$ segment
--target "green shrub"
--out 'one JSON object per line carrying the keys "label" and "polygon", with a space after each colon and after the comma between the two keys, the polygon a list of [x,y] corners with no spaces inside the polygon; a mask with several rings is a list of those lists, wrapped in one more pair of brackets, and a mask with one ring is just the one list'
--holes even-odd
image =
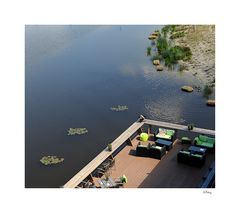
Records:
{"label": "green shrub", "polygon": [[161,54],[169,48],[169,45],[167,39],[164,37],[159,37],[157,41],[157,49],[159,54]]}
{"label": "green shrub", "polygon": [[174,31],[176,27],[176,25],[168,25],[164,26],[161,30],[161,31],[164,36],[165,38],[169,32],[170,33],[174,32]]}
{"label": "green shrub", "polygon": [[165,59],[165,63],[167,66],[175,64],[179,61],[177,60],[186,60],[190,59],[192,54],[189,47],[185,47],[176,46],[169,48],[170,49],[164,51],[162,54],[163,58]]}
{"label": "green shrub", "polygon": [[[187,60],[191,59],[192,53],[189,47],[174,46],[174,44],[172,40],[167,38],[167,34],[169,33],[173,34],[171,36],[171,38],[181,37],[184,36],[184,32],[182,31],[175,32],[176,26],[177,25],[167,25],[162,28],[161,33],[158,37],[156,44],[158,54],[153,56],[151,60],[157,60],[164,59],[165,63],[166,66],[170,66],[175,64],[180,60],[186,61]],[[149,46],[147,50],[148,51],[148,55],[150,55],[151,50]]]}
{"label": "green shrub", "polygon": [[182,31],[178,31],[180,32],[177,32],[171,35],[170,38],[170,39],[174,39],[182,37],[184,37],[185,33]]}
{"label": "green shrub", "polygon": [[151,55],[151,47],[147,47],[147,55]]}

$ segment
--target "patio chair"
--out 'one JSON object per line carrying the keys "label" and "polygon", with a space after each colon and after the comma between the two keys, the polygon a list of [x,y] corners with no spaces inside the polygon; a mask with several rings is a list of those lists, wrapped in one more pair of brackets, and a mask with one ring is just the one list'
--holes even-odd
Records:
{"label": "patio chair", "polygon": [[89,188],[89,187],[91,184],[90,180],[83,180],[79,185],[80,188]]}
{"label": "patio chair", "polygon": [[203,147],[209,149],[210,149],[210,150],[215,148],[215,138],[212,138],[204,135],[200,135],[194,139],[194,143],[196,146]]}
{"label": "patio chair", "polygon": [[165,155],[166,151],[166,147],[165,145],[161,147],[160,146],[152,145],[151,145],[149,149],[149,157],[157,159],[160,159]]}
{"label": "patio chair", "polygon": [[175,130],[170,129],[158,128],[156,132],[155,131],[154,136],[155,140],[159,139],[170,140],[168,141],[173,141],[175,134]]}
{"label": "patio chair", "polygon": [[149,155],[149,144],[144,144],[138,143],[136,150],[136,155],[139,156],[144,157],[148,157]]}

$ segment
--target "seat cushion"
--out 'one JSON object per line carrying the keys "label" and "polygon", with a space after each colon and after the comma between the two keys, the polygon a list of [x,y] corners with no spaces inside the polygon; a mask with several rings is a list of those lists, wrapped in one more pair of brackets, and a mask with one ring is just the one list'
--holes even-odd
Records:
{"label": "seat cushion", "polygon": [[172,136],[173,136],[175,131],[173,130],[166,130],[166,134]]}
{"label": "seat cushion", "polygon": [[179,153],[190,155],[190,153],[191,152],[182,150],[178,152],[181,152]]}
{"label": "seat cushion", "polygon": [[207,142],[208,138],[208,137],[203,135],[199,135],[199,139],[204,142]]}
{"label": "seat cushion", "polygon": [[207,141],[210,143],[215,144],[215,138],[211,138],[209,136]]}
{"label": "seat cushion", "polygon": [[206,142],[198,141],[197,141],[196,145],[205,147],[209,148],[213,148],[214,146],[214,144]]}
{"label": "seat cushion", "polygon": [[162,147],[154,145],[153,144],[150,148],[150,149],[154,149],[161,150],[162,148]]}

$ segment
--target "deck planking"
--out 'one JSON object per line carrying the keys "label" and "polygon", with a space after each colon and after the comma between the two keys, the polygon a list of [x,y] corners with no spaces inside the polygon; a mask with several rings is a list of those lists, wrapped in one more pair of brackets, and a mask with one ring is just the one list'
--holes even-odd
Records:
{"label": "deck planking", "polygon": [[212,162],[215,158],[215,153],[213,152],[207,153],[207,157],[204,166],[200,168],[191,166],[181,163],[177,163],[177,154],[180,149],[189,147],[190,145],[185,144],[181,144],[179,140],[176,140],[172,148],[161,160],[148,157],[139,157],[135,155],[136,147],[139,141],[137,135],[132,141],[133,147],[129,146],[125,147],[115,158],[115,168],[112,169],[111,173],[111,177],[115,179],[123,175],[127,175],[128,181],[124,186],[124,188],[197,188],[202,178],[208,170],[208,168]]}
{"label": "deck planking", "polygon": [[[158,121],[146,119],[142,122],[135,122],[117,138],[112,142],[112,151],[109,151],[107,147],[89,163],[73,177],[62,187],[67,188],[74,188],[90,174],[105,160],[111,155],[135,133],[139,129],[145,124],[148,125],[168,128],[178,130],[189,131],[187,126],[165,122]],[[127,146],[115,157],[118,167],[117,172],[112,173],[116,178],[126,173],[131,177],[131,173],[135,174],[135,178],[131,178],[130,179],[128,184],[126,184],[126,187],[134,188],[139,187],[150,187],[146,181],[150,178],[147,176],[154,176],[149,174],[152,172],[154,174],[155,169],[159,163],[159,160],[148,158],[149,159],[141,158],[129,154],[125,152],[133,153],[133,147]],[[215,135],[215,130],[204,129],[195,127],[190,131],[201,134]],[[134,143],[135,149],[137,140],[135,136]],[[166,186],[169,181],[164,180]],[[166,155],[161,161],[165,161]],[[164,187],[159,185],[155,187]],[[181,174],[181,171],[178,172]],[[175,151],[178,149],[174,149]],[[134,183],[132,180],[134,179]],[[143,184],[143,180],[145,180]]]}
{"label": "deck planking", "polygon": [[109,151],[107,147],[89,163],[73,177],[62,187],[67,188],[74,188],[90,174],[105,160],[119,147],[124,143],[125,143],[127,139],[131,137],[136,131],[144,125],[144,123],[136,122],[135,121],[132,125],[117,138],[112,142],[112,151]]}

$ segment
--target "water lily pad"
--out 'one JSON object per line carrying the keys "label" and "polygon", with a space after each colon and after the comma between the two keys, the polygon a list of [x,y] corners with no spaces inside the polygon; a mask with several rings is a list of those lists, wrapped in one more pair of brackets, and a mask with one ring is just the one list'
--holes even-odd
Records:
{"label": "water lily pad", "polygon": [[47,165],[56,164],[60,163],[64,161],[64,158],[59,158],[56,156],[45,156],[41,158],[40,161],[42,164]]}
{"label": "water lily pad", "polygon": [[69,128],[68,131],[68,135],[78,135],[87,134],[88,132],[89,131],[85,128]]}
{"label": "water lily pad", "polygon": [[114,111],[123,111],[128,110],[128,107],[125,105],[121,106],[121,105],[116,106],[118,107],[111,107],[111,110]]}

